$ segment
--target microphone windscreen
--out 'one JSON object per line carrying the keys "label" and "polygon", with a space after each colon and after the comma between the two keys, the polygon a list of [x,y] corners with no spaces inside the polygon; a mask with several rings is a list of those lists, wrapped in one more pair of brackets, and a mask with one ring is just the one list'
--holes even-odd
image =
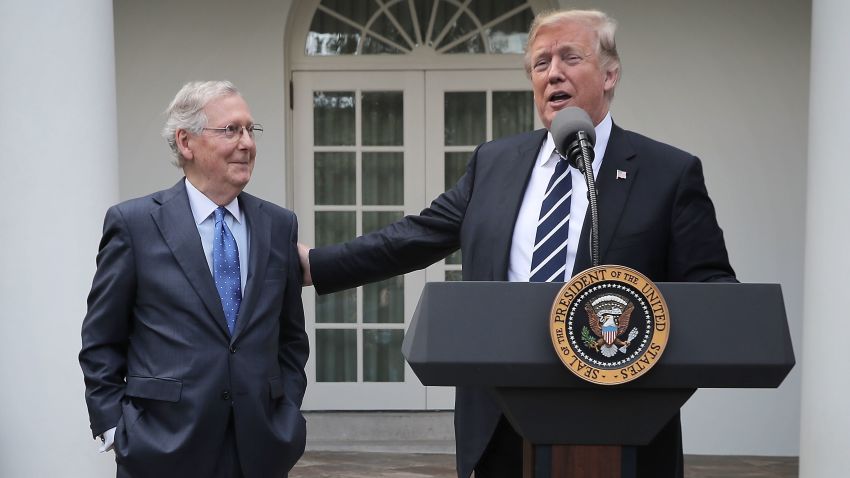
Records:
{"label": "microphone windscreen", "polygon": [[556,145],[557,150],[563,155],[567,147],[573,140],[579,131],[584,131],[590,140],[591,144],[595,144],[595,131],[594,126],[588,114],[582,108],[571,106],[563,109],[557,112],[552,122],[550,130]]}

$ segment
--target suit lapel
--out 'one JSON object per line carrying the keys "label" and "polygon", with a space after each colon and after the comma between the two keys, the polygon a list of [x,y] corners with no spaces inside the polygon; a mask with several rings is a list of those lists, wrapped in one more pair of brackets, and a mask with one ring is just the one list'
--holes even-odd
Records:
{"label": "suit lapel", "polygon": [[[492,280],[503,281],[507,279],[513,232],[528,182],[540,149],[547,136],[548,131],[544,129],[535,131],[530,139],[518,145],[516,151],[509,151],[508,164],[504,166],[499,166],[499,171],[505,173],[500,176],[500,184],[494,185],[500,193],[501,204],[493,208],[494,213],[503,216],[494,220],[495,227],[493,236],[495,257]],[[522,182],[516,179],[523,178]]]}
{"label": "suit lapel", "polygon": [[[240,308],[240,312],[233,335],[232,341],[236,340],[240,334],[248,325],[253,318],[252,312],[257,309],[256,305],[259,298],[260,291],[266,275],[266,266],[270,254],[271,234],[271,224],[268,216],[262,209],[262,202],[249,194],[243,193],[239,195],[240,205],[247,219],[247,225],[249,230],[250,252],[248,263],[248,271],[243,298]],[[280,240],[285,241],[289,238]]]}
{"label": "suit lapel", "polygon": [[163,238],[183,272],[222,331],[227,335],[228,331],[219,295],[207,262],[186,193],[184,179],[180,179],[179,183],[154,199],[160,202],[161,206],[150,213]]}
{"label": "suit lapel", "polygon": [[[612,241],[630,192],[631,186],[637,178],[638,170],[638,162],[634,161],[635,153],[625,136],[625,132],[614,123],[604,157],[596,180],[598,199],[599,228],[600,234],[599,243],[600,261],[604,263],[607,251]],[[591,267],[590,244],[591,215],[588,207],[583,226],[572,275]]]}

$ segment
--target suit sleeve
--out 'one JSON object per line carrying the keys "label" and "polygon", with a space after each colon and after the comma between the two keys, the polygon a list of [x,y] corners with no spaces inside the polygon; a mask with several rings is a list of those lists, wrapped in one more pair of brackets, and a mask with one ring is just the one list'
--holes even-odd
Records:
{"label": "suit sleeve", "polygon": [[135,298],[136,278],[132,242],[125,222],[118,207],[108,209],[104,223],[104,229],[97,257],[97,268],[88,300],[87,312],[82,325],[82,347],[79,358],[84,377],[86,389],[85,394],[93,435],[97,436],[116,425],[121,417],[121,401],[124,394],[128,343],[133,305]]}
{"label": "suit sleeve", "polygon": [[290,237],[289,250],[290,263],[284,296],[284,304],[280,321],[278,359],[282,375],[285,381],[284,386],[288,397],[300,407],[302,403],[307,384],[305,368],[309,353],[308,337],[305,328],[305,320],[301,297],[302,285],[302,278],[297,249],[297,220],[293,214],[293,219]]}
{"label": "suit sleeve", "polygon": [[706,188],[700,159],[694,157],[683,171],[675,196],[671,221],[671,241],[668,254],[669,281],[694,282],[737,282],[734,271],[730,265],[722,230],[718,224],[714,207]]}
{"label": "suit sleeve", "polygon": [[310,253],[310,268],[314,285],[318,293],[323,294],[358,286],[424,268],[444,258],[459,248],[461,226],[472,194],[479,147],[473,154],[464,174],[455,186],[435,199],[428,208],[421,211],[419,215],[410,215],[379,230],[345,243],[313,249]]}

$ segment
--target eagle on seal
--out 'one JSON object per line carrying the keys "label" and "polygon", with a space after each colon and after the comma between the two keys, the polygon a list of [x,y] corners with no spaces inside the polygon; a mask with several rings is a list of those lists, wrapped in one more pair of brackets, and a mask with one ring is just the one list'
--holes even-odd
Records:
{"label": "eagle on seal", "polygon": [[616,354],[618,347],[623,353],[630,343],[630,339],[625,341],[619,338],[628,328],[630,317],[634,309],[634,305],[619,295],[609,294],[585,304],[585,310],[588,314],[589,324],[591,329],[598,339],[588,345],[597,350],[607,357],[611,357]]}

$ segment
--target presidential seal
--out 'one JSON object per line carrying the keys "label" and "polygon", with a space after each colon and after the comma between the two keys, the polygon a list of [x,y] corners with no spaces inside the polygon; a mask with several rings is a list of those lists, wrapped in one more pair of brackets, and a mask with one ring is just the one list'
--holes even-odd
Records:
{"label": "presidential seal", "polygon": [[666,346],[670,325],[667,305],[656,285],[638,271],[623,266],[605,265],[585,270],[563,286],[554,300],[550,316],[550,332],[553,345],[558,356],[568,369],[584,380],[602,385],[615,385],[631,381],[646,373],[660,358]]}

